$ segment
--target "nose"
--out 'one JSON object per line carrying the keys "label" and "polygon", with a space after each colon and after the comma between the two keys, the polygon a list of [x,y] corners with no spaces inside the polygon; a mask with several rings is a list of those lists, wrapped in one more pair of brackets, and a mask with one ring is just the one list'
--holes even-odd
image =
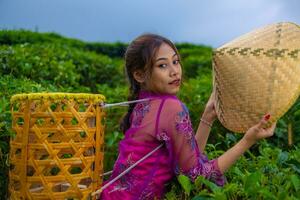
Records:
{"label": "nose", "polygon": [[180,67],[181,66],[177,65],[172,64],[170,68],[170,74],[171,76],[175,76],[179,74]]}

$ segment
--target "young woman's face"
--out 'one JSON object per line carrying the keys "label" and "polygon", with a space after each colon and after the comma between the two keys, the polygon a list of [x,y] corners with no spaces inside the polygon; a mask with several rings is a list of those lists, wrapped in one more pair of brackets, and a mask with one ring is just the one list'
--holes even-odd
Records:
{"label": "young woman's face", "polygon": [[145,85],[146,89],[156,93],[163,94],[168,94],[175,95],[179,90],[180,89],[182,72],[181,66],[179,62],[179,58],[175,51],[168,44],[164,43],[163,43],[158,50],[156,54],[154,59],[154,63],[150,77],[145,81]]}

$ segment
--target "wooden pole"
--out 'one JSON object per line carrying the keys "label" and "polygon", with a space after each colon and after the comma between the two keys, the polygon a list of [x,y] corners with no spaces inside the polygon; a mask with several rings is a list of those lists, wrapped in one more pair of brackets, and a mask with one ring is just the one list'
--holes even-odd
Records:
{"label": "wooden pole", "polygon": [[292,124],[290,121],[288,124],[288,145],[291,146],[293,145],[293,137],[292,128]]}

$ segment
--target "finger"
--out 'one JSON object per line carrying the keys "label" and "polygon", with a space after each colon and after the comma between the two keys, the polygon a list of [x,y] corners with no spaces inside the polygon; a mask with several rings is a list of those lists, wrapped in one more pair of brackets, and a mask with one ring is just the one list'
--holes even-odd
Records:
{"label": "finger", "polygon": [[265,131],[266,137],[270,137],[274,135],[274,131],[276,127],[276,123],[273,123],[272,126],[268,127],[270,128],[265,129]]}
{"label": "finger", "polygon": [[276,127],[277,122],[273,123],[268,129],[265,130],[272,132],[274,132],[274,131]]}
{"label": "finger", "polygon": [[274,123],[265,130],[274,130],[276,128],[277,122]]}
{"label": "finger", "polygon": [[260,121],[258,124],[258,128],[264,128],[270,118],[271,115],[269,114],[268,114],[264,115],[264,116]]}

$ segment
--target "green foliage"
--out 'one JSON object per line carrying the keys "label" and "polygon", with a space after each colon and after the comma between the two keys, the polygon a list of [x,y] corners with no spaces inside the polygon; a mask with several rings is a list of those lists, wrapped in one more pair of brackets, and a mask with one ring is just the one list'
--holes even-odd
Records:
{"label": "green foliage", "polygon": [[15,30],[0,30],[0,45],[6,45],[11,46],[13,45],[29,43],[30,44],[59,44],[73,48],[85,51],[92,51],[97,53],[106,55],[110,57],[116,57],[123,58],[124,54],[127,44],[121,43],[120,42],[116,43],[99,43],[83,42],[79,40],[67,38],[60,35],[56,33],[43,33],[33,32],[21,29],[17,31]]}
{"label": "green foliage", "polygon": [[0,46],[0,74],[11,74],[18,78],[22,78],[24,77],[29,78],[38,82],[45,81],[58,86],[69,86],[77,88],[80,86],[84,86],[90,88],[93,92],[97,82],[99,84],[103,83],[113,86],[125,82],[121,68],[124,63],[119,59],[112,59],[107,56],[101,55],[91,52],[86,52],[65,46],[61,44],[32,44],[26,43],[21,45],[9,46]]}
{"label": "green foliage", "polygon": [[277,132],[277,135],[276,146],[281,146],[283,149],[287,135],[286,131],[287,129],[288,124],[291,124],[292,128],[293,138],[295,144],[299,144],[300,140],[299,134],[300,132],[300,95],[293,105],[285,114],[280,120],[280,124],[279,122],[277,128],[281,130]]}
{"label": "green foliage", "polygon": [[[207,74],[211,72],[211,68],[212,64],[211,65],[212,55],[212,49],[208,47],[196,46],[188,45],[190,46],[184,46],[180,48],[179,52],[182,59],[183,69],[185,79],[186,78],[195,78],[200,75],[205,74]],[[187,47],[191,46],[190,47],[190,48]]]}
{"label": "green foliage", "polygon": [[177,177],[178,181],[184,190],[185,194],[187,194],[189,196],[192,189],[192,184],[190,179],[188,179],[190,178],[184,175],[180,175]]}
{"label": "green foliage", "polygon": [[[13,133],[11,129],[10,97],[14,94],[28,92],[91,92],[105,95],[108,103],[126,101],[128,92],[123,72],[124,63],[122,59],[127,44],[119,43],[89,43],[63,37],[55,33],[39,33],[22,30],[17,31],[3,30],[0,33],[0,152],[0,177],[8,177],[9,162],[8,156],[9,148],[9,140]],[[270,139],[261,141],[244,154],[225,174],[228,182],[224,187],[220,187],[200,176],[193,183],[182,174],[170,184],[169,192],[165,195],[165,199],[191,199],[195,200],[206,199],[300,199],[300,153],[299,148],[300,134],[300,97],[293,106],[278,122],[274,137]],[[191,120],[196,129],[201,115],[212,90],[211,57],[212,47],[183,43],[176,45],[181,55],[185,79],[179,95],[180,99],[185,102],[190,111]],[[119,128],[119,122],[123,115],[127,111],[127,107],[113,107],[106,110],[105,125],[105,148],[104,171],[110,171],[118,155],[118,142],[124,137]],[[231,132],[223,127],[219,122],[215,122],[206,149],[206,153],[209,159],[218,157],[237,142],[243,136]],[[8,179],[2,178],[0,182],[0,199],[6,199]],[[294,143],[291,147],[287,145],[287,131],[288,123],[292,125]],[[82,169],[78,166],[69,170],[74,174],[81,173]],[[59,168],[55,167],[48,173],[53,174],[61,173]],[[68,153],[62,155],[62,159],[72,158],[72,154]],[[80,136],[85,137],[84,131]],[[77,124],[76,119],[71,122]],[[21,119],[18,123],[24,123]]]}
{"label": "green foliage", "polygon": [[60,34],[54,33],[41,33],[24,30],[17,30],[19,31],[11,30],[1,30],[0,33],[0,45],[12,45],[28,43],[32,44],[37,43],[52,43],[59,42],[61,43],[74,44],[71,46],[78,47],[84,46],[84,42],[82,42],[78,40],[72,39],[68,39],[59,35]]}
{"label": "green foliage", "polygon": [[98,53],[106,55],[113,58],[117,57],[122,58],[124,57],[125,51],[128,45],[120,42],[116,42],[118,43],[87,43],[85,47],[85,49],[90,51],[94,51]]}
{"label": "green foliage", "polygon": [[[287,151],[284,151],[263,140],[254,148],[258,148],[257,156],[252,154],[253,149],[242,156],[233,167],[230,168],[226,173],[227,182],[224,187],[220,187],[201,176],[198,177],[192,185],[185,178],[184,181],[173,181],[171,189],[165,196],[165,199],[221,199],[227,199],[231,200],[244,199],[298,199],[300,196],[300,177],[299,166],[300,168],[299,146]],[[213,151],[208,151],[208,157],[212,157]],[[214,148],[218,151],[218,146]],[[227,141],[230,137],[226,137]]]}

